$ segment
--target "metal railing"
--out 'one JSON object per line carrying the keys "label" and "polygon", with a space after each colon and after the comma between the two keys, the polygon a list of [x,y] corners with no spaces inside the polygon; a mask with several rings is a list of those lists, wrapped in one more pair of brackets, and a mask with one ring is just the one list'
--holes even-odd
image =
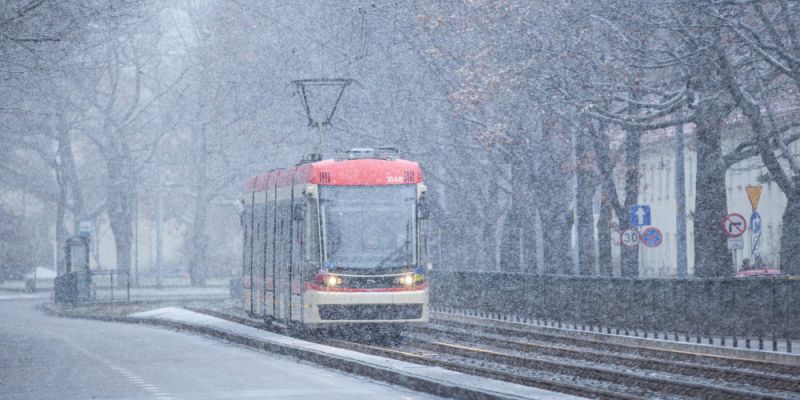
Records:
{"label": "metal railing", "polygon": [[106,271],[91,271],[91,302],[105,302],[126,301],[130,300],[130,278],[129,274],[107,269]]}
{"label": "metal railing", "polygon": [[55,284],[55,302],[74,304],[103,303],[125,301],[130,301],[130,283],[129,274],[111,270],[101,271],[90,271],[85,270],[72,272],[56,277]]}
{"label": "metal railing", "polygon": [[433,271],[431,278],[431,302],[435,307],[475,310],[479,312],[518,316],[529,320],[544,321],[557,327],[568,326],[578,329],[686,341],[700,342],[738,347],[757,347],[764,350],[765,340],[772,351],[784,350],[792,353],[792,343],[800,337],[800,280],[783,277],[712,279],[644,279],[564,276],[487,272]]}

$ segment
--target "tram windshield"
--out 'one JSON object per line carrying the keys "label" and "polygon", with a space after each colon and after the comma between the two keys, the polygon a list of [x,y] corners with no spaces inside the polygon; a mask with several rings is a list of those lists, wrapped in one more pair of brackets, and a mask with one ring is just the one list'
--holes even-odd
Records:
{"label": "tram windshield", "polygon": [[415,206],[416,202],[416,185],[390,185],[388,186],[331,186],[319,187],[320,202],[326,259],[325,265],[329,268],[360,269],[370,269],[400,267],[415,264],[416,230]]}

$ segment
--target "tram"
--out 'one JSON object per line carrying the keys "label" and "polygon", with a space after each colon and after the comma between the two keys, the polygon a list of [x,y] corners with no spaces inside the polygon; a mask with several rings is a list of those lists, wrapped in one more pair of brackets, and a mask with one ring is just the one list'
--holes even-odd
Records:
{"label": "tram", "polygon": [[244,242],[242,277],[243,305],[248,314],[274,323],[315,328],[324,326],[374,323],[399,325],[429,321],[428,270],[425,229],[427,214],[424,205],[425,186],[418,163],[397,158],[396,149],[352,149],[345,158],[307,161],[290,168],[267,172],[247,179],[243,199],[242,223]]}

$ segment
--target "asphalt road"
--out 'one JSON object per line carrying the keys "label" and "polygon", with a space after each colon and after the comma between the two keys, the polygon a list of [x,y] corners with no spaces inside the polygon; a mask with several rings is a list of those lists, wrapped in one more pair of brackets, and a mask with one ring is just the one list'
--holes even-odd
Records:
{"label": "asphalt road", "polygon": [[241,399],[408,399],[430,399],[434,397],[267,353],[257,351],[195,335],[162,328],[127,324],[51,317],[34,308],[40,300],[0,300],[0,399]]}

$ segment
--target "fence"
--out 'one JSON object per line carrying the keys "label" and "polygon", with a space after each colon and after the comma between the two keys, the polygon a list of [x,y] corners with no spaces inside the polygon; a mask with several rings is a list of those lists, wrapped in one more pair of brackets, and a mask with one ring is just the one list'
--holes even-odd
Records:
{"label": "fence", "polygon": [[129,274],[121,273],[111,270],[104,271],[91,271],[91,290],[92,292],[91,301],[98,302],[130,301],[130,283]]}
{"label": "fence", "polygon": [[592,329],[644,335],[657,333],[687,340],[690,336],[699,342],[701,336],[712,343],[716,340],[745,340],[749,348],[750,338],[757,339],[761,348],[764,340],[769,338],[775,351],[779,340],[786,341],[787,351],[791,352],[791,341],[800,338],[800,280],[785,278],[673,279],[644,279],[539,275],[512,273],[433,271],[431,278],[431,298],[433,306],[474,310],[486,313],[513,315],[529,319],[548,320],[558,325],[587,326]]}
{"label": "fence", "polygon": [[69,272],[55,278],[55,300],[60,303],[83,304],[101,302],[130,301],[130,281],[128,274],[110,270],[106,271],[84,271]]}

